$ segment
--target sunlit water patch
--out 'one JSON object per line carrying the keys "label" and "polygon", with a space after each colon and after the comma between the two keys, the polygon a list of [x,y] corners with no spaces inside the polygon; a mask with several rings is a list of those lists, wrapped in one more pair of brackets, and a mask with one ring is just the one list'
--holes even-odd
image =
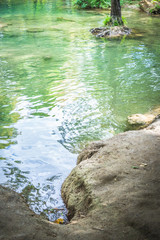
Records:
{"label": "sunlit water patch", "polygon": [[136,29],[139,34],[136,38],[116,40],[109,40],[97,39],[89,33],[89,29],[102,25],[105,15],[105,11],[82,11],[71,8],[70,1],[30,1],[10,1],[0,0],[0,138],[0,173],[1,179],[0,183],[11,188],[24,195],[32,209],[37,213],[45,214],[52,221],[59,217],[65,217],[65,208],[60,195],[61,184],[76,164],[77,154],[88,142],[111,137],[115,134],[125,130],[127,116],[134,113],[143,113],[160,104],[160,68],[159,57],[160,51],[159,40],[160,34],[157,30],[160,26],[160,20],[132,10],[123,11],[129,26]]}

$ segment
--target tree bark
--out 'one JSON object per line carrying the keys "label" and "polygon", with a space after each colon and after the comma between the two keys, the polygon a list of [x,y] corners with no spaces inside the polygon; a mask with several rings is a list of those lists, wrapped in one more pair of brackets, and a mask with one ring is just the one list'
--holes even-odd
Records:
{"label": "tree bark", "polygon": [[111,21],[113,25],[123,25],[123,23],[121,15],[121,11],[120,0],[111,0]]}

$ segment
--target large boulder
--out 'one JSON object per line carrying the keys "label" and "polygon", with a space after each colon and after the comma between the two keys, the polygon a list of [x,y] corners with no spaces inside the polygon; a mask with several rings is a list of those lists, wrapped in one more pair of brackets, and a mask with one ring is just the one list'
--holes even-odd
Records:
{"label": "large boulder", "polygon": [[79,224],[79,226],[86,229],[86,234],[90,231],[90,239],[95,239],[93,230],[100,233],[99,239],[116,240],[143,240],[160,239],[160,230],[159,226],[160,222],[160,174],[160,120],[158,120],[146,129],[142,130],[125,132],[105,141],[94,143],[85,148],[78,159],[78,165],[72,171],[63,184],[62,189],[62,196],[68,209],[68,215],[71,223]]}

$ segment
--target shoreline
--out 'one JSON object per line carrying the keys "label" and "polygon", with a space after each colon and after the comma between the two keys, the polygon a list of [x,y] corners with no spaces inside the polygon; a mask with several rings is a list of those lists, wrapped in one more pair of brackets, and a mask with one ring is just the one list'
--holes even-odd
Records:
{"label": "shoreline", "polygon": [[75,240],[82,239],[91,240],[104,239],[111,240],[115,239],[119,240],[152,239],[160,239],[160,233],[159,227],[160,221],[159,217],[160,211],[159,205],[160,203],[159,179],[160,162],[160,119],[158,118],[145,129],[121,133],[107,140],[92,143],[80,153],[78,160],[78,164],[72,171],[62,185],[62,196],[67,206],[69,213],[70,223],[66,225],[60,225],[45,220],[31,211],[21,195],[10,190],[0,186],[0,227],[1,231],[0,236],[0,240],[27,239],[48,240],[53,239],[60,240],[58,239]]}

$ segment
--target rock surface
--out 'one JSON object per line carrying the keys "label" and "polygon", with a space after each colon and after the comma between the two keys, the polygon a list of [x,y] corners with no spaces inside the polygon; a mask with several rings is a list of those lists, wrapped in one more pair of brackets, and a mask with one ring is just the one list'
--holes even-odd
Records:
{"label": "rock surface", "polygon": [[146,127],[154,121],[156,121],[154,120],[160,116],[160,107],[154,109],[148,113],[144,114],[134,114],[128,117],[127,121],[128,125],[128,129],[141,129]]}
{"label": "rock surface", "polygon": [[160,173],[160,119],[158,119],[145,129],[136,131],[131,131],[119,134],[108,140],[93,143],[83,150],[78,159],[78,164],[72,171],[65,181],[62,187],[62,196],[67,206],[69,211],[68,215],[71,221],[68,225],[61,225],[50,223],[36,215],[30,210],[21,196],[14,192],[6,188],[0,187],[0,240],[19,240],[23,239],[28,240],[48,240],[52,239],[61,240],[137,240],[155,240],[160,239]]}

